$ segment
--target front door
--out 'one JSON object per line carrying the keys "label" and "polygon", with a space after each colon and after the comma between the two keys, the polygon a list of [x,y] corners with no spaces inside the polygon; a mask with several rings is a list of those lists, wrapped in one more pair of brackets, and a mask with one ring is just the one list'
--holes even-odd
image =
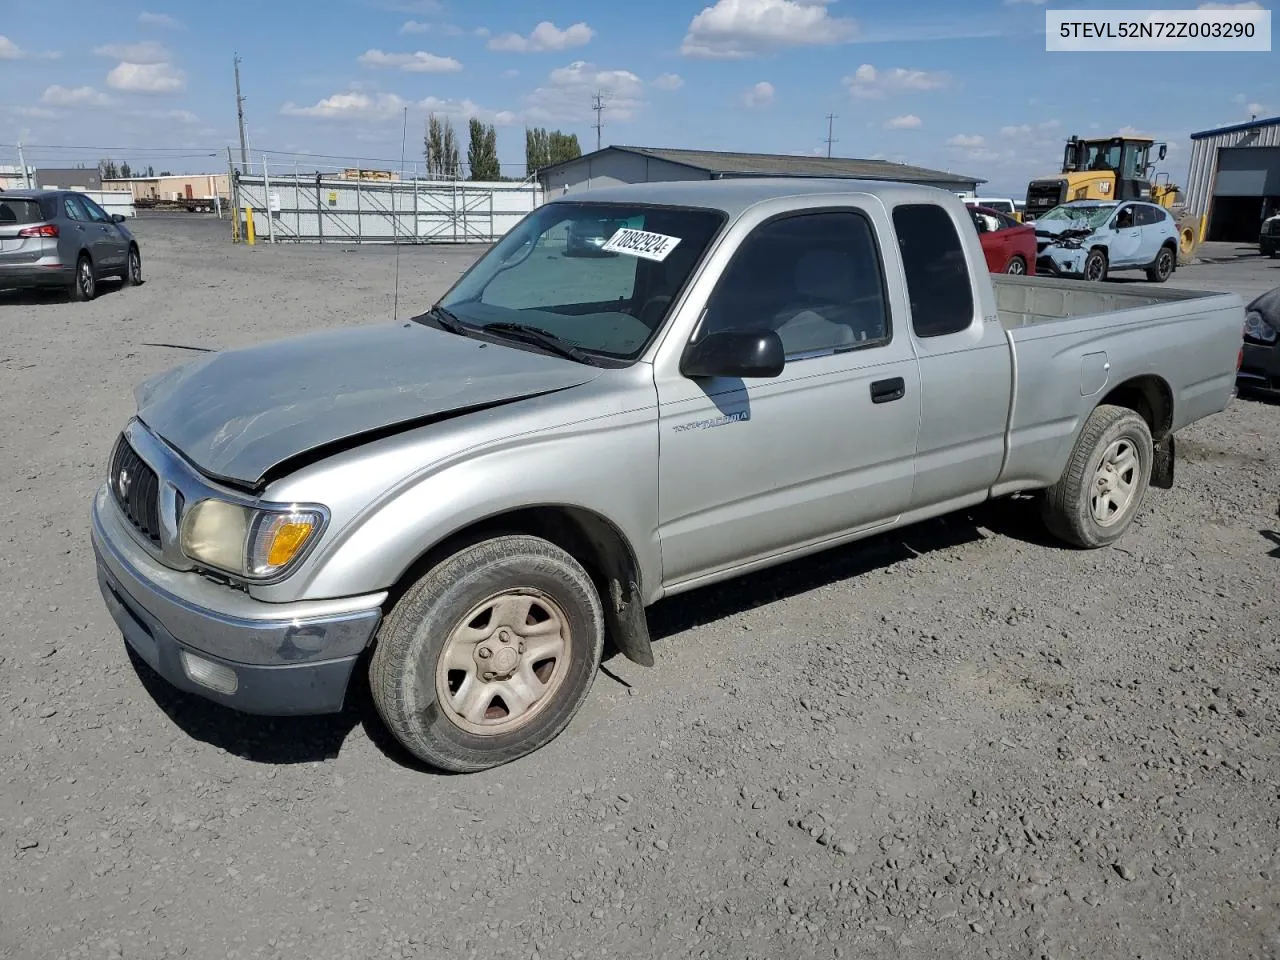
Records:
{"label": "front door", "polygon": [[127,254],[127,242],[118,227],[107,213],[91,199],[87,197],[79,197],[81,202],[91,221],[90,232],[95,236],[94,257],[100,267],[115,268],[123,265]]}
{"label": "front door", "polygon": [[1120,208],[1111,222],[1114,233],[1109,246],[1109,266],[1114,267],[1132,266],[1141,263],[1141,250],[1142,240],[1141,229],[1136,220],[1136,211],[1134,205],[1126,204]]}
{"label": "front door", "polygon": [[920,404],[918,372],[909,330],[894,322],[872,215],[861,209],[843,208],[784,215],[761,224],[742,243],[714,288],[693,339],[724,329],[776,330],[788,357],[779,377],[693,379],[673,374],[657,376],[660,413],[659,516],[664,582],[668,587],[896,519],[911,500]]}

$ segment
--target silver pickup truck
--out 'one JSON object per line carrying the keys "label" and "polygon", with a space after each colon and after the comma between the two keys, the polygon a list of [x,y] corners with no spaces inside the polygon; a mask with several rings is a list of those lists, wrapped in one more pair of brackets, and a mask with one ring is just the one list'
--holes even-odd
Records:
{"label": "silver pickup truck", "polygon": [[[1047,528],[1068,544],[1091,549],[1115,542],[1138,513],[1148,487],[1172,484],[1176,431],[1224,409],[1232,399],[1246,315],[1239,296],[990,275],[963,201],[940,190],[900,184],[810,180],[736,180],[626,186],[559,198],[535,210],[479,260],[435,306],[411,320],[331,330],[203,358],[144,382],[91,509],[101,591],[129,646],[172,685],[252,714],[309,714],[341,711],[356,671],[366,672],[379,716],[408,751],[437,768],[475,772],[532,753],[564,730],[588,694],[607,639],[631,661],[653,664],[645,610],[658,599],[1019,491],[1041,491]],[[605,239],[566,250],[567,237],[589,235],[604,223]]]}

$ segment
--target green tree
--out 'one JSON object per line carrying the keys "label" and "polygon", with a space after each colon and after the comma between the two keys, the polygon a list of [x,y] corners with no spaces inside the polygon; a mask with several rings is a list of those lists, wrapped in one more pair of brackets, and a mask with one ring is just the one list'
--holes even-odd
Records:
{"label": "green tree", "polygon": [[120,173],[121,178],[128,179],[132,176],[134,172],[127,161],[126,161],[121,164]]}
{"label": "green tree", "polygon": [[424,137],[424,155],[426,163],[426,171],[428,179],[441,179],[443,175],[443,127],[438,117],[433,113],[428,116],[426,130]]}
{"label": "green tree", "polygon": [[500,167],[496,147],[496,128],[492,125],[486,125],[476,118],[469,120],[469,133],[468,164],[470,171],[470,179],[474,181],[494,181],[500,178]]}
{"label": "green tree", "polygon": [[550,164],[556,164],[575,159],[583,155],[576,134],[565,134],[557,130],[550,132],[548,150]]}
{"label": "green tree", "polygon": [[103,159],[99,161],[99,173],[101,179],[118,179],[118,171],[115,161],[108,159]]}
{"label": "green tree", "polygon": [[526,176],[533,176],[540,170],[548,166],[574,159],[582,155],[576,134],[565,134],[558,130],[548,131],[544,128],[526,128]]}
{"label": "green tree", "polygon": [[461,164],[459,150],[454,130],[451,121],[446,119],[443,125],[442,148],[442,176],[446,179],[461,179]]}
{"label": "green tree", "polygon": [[148,165],[146,175],[149,179],[155,176],[154,172],[154,168],[152,165]]}

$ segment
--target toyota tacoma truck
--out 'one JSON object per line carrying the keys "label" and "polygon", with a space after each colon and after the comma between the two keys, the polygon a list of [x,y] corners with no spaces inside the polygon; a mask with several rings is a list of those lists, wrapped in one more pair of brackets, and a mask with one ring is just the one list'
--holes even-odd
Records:
{"label": "toyota tacoma truck", "polygon": [[[1246,316],[1239,296],[990,274],[964,202],[945,191],[900,183],[760,179],[629,185],[558,198],[535,209],[476,262],[439,301],[415,317],[335,329],[207,356],[143,382],[90,511],[100,590],[129,648],[174,686],[250,714],[314,714],[342,711],[355,680],[368,682],[376,712],[407,751],[436,769],[471,772],[527,756],[563,732],[588,695],[606,642],[635,663],[653,664],[645,609],[662,598],[997,498],[1038,490],[1049,531],[1077,549],[1109,546],[1130,526],[1150,486],[1172,485],[1177,431],[1224,409],[1232,400]],[[565,256],[578,225],[613,224],[596,257]]]}

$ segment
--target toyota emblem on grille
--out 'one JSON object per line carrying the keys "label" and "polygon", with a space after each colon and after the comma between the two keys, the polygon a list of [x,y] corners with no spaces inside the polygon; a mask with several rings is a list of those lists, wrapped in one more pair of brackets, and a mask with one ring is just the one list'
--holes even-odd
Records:
{"label": "toyota emblem on grille", "polygon": [[121,470],[117,478],[117,491],[122,499],[127,499],[132,479],[127,468]]}

